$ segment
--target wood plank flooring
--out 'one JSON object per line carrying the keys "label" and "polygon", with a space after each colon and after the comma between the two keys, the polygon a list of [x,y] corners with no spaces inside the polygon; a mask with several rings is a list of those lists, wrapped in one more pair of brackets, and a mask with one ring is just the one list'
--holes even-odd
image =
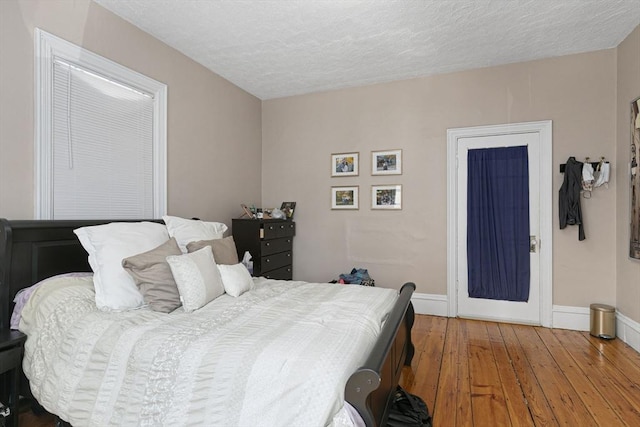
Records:
{"label": "wood plank flooring", "polygon": [[[640,354],[618,339],[609,341],[591,337],[588,333],[517,325],[417,315],[413,331],[416,353],[411,367],[404,368],[401,384],[409,391],[422,397],[430,409],[435,427],[482,426],[556,426],[589,427],[640,426]],[[54,427],[54,419],[46,415],[38,417],[29,412],[20,415],[20,427]]]}
{"label": "wood plank flooring", "polygon": [[608,341],[592,337],[586,332],[571,331],[518,325],[418,315],[413,329],[417,353],[411,366],[404,369],[401,384],[409,391],[424,398],[433,416],[433,425],[437,427],[480,426],[640,426],[640,354],[619,339]]}

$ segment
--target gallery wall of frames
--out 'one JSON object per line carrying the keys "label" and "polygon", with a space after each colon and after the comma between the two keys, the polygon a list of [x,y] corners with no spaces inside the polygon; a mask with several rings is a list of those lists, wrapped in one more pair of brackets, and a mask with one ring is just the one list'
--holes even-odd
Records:
{"label": "gallery wall of frames", "polygon": [[[370,192],[370,210],[402,210],[402,184],[388,184],[382,183],[371,185]],[[369,164],[371,176],[402,175],[402,149],[397,149],[390,150],[372,151]],[[360,152],[331,153],[331,178],[343,178],[358,177],[360,173]],[[360,185],[336,185],[331,187],[331,210],[358,210],[360,206]]]}

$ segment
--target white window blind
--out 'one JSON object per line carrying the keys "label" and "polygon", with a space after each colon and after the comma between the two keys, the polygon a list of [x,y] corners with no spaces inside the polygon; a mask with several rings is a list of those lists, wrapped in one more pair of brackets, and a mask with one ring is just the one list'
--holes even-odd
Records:
{"label": "white window blind", "polygon": [[36,217],[43,219],[131,219],[158,218],[166,212],[166,86],[42,31],[38,31],[40,43],[38,47],[37,106],[38,115],[36,137],[37,186]]}
{"label": "white window blind", "polygon": [[151,96],[61,61],[54,61],[53,108],[53,215],[54,219],[123,218],[153,218],[152,166],[153,100]]}

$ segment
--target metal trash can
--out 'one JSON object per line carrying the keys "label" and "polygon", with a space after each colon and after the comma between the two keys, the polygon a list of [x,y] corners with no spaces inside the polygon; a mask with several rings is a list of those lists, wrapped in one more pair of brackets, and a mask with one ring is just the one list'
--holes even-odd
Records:
{"label": "metal trash can", "polygon": [[607,339],[614,339],[616,334],[615,308],[611,306],[603,304],[596,304],[590,304],[590,334],[596,337]]}

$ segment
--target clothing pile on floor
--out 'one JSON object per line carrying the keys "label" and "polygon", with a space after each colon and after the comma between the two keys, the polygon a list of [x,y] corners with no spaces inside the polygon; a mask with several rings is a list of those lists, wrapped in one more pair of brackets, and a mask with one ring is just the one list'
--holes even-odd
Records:
{"label": "clothing pile on floor", "polygon": [[340,274],[339,279],[336,283],[347,284],[351,284],[367,286],[375,286],[375,281],[370,276],[366,269],[353,268],[350,273],[346,274]]}

